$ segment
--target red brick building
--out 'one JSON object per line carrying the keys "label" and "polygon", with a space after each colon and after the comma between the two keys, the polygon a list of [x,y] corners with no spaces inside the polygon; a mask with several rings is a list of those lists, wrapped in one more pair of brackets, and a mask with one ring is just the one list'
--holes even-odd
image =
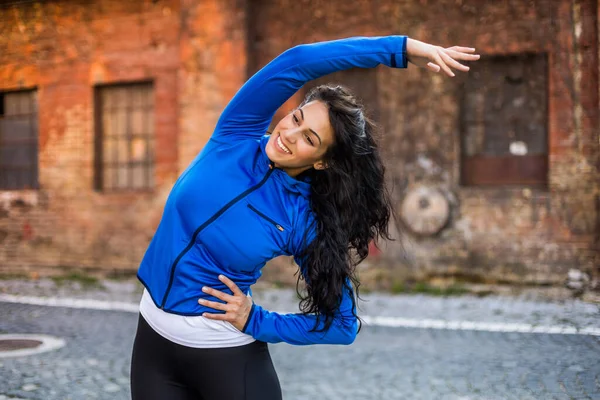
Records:
{"label": "red brick building", "polygon": [[[0,1],[0,272],[24,273],[72,268],[135,270],[161,216],[162,207],[174,180],[208,139],[222,109],[248,75],[293,44],[358,35],[402,34],[444,46],[459,44],[476,47],[483,56],[469,74],[450,79],[411,67],[406,70],[377,69],[344,71],[322,80],[345,83],[356,91],[379,124],[390,184],[406,236],[403,243],[389,242],[368,263],[382,275],[427,277],[453,275],[495,282],[562,283],[569,268],[577,268],[597,276],[600,259],[599,26],[600,12],[594,0],[489,2],[469,0],[419,1],[158,0],[132,1]],[[297,94],[283,109],[296,106],[304,93]]]}

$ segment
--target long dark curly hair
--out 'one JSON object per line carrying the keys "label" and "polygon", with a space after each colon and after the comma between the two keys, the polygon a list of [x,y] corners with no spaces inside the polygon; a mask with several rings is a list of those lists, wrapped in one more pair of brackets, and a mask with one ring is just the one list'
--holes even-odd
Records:
{"label": "long dark curly hair", "polygon": [[[316,238],[309,243],[299,256],[306,271],[298,276],[297,290],[301,299],[300,310],[307,314],[316,314],[317,320],[313,330],[326,331],[331,325],[334,314],[339,307],[344,291],[348,291],[353,301],[353,315],[358,318],[355,311],[360,283],[356,275],[356,266],[367,257],[369,243],[380,238],[391,239],[388,229],[389,218],[394,215],[389,194],[384,181],[385,170],[374,135],[374,124],[366,117],[362,106],[349,90],[341,86],[322,85],[314,88],[307,94],[301,106],[315,100],[320,100],[328,107],[329,117],[335,136],[334,144],[330,147],[324,157],[327,168],[323,170],[310,170],[306,172],[311,175],[311,207],[315,217]],[[298,290],[301,279],[306,280],[306,292]],[[322,329],[317,329],[323,318],[325,322]]]}

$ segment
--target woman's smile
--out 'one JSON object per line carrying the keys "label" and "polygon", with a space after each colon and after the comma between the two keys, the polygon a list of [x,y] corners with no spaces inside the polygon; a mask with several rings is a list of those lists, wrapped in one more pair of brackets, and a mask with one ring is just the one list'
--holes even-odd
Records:
{"label": "woman's smile", "polygon": [[292,154],[289,148],[284,145],[280,134],[277,137],[276,142],[277,146],[276,146],[282,153],[291,154]]}

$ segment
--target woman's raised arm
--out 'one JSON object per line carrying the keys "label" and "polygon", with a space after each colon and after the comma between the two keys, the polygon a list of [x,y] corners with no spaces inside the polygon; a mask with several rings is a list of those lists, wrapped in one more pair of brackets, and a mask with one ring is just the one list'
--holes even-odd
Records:
{"label": "woman's raised arm", "polygon": [[221,115],[212,139],[225,139],[226,136],[255,137],[264,135],[276,110],[290,97],[307,82],[330,73],[355,67],[370,68],[383,64],[392,67],[404,68],[407,64],[406,50],[407,38],[403,36],[389,36],[385,37],[358,37],[296,46],[286,51],[273,60],[248,80],[231,100]]}
{"label": "woman's raised arm", "polygon": [[331,73],[356,67],[363,68],[372,68],[381,64],[395,68],[405,68],[408,62],[435,72],[443,72],[450,76],[454,76],[452,69],[468,71],[468,67],[459,63],[457,60],[473,61],[479,59],[472,48],[456,46],[447,48],[432,45],[402,36],[386,36],[384,37],[357,37],[297,46],[286,51],[266,65],[246,82],[229,103],[219,119],[213,138],[218,140],[227,136],[246,137],[258,137],[264,135],[276,110],[290,97],[307,82]]}

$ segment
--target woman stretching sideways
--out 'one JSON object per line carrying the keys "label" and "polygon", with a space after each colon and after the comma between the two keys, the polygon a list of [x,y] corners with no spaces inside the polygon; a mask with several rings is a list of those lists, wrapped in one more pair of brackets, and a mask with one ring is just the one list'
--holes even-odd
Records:
{"label": "woman stretching sideways", "polygon": [[[381,238],[390,239],[387,226],[392,212],[390,199],[384,183],[384,167],[373,133],[373,125],[348,89],[338,86],[320,86],[310,91],[300,106],[277,123],[272,132],[266,132],[277,109],[307,82],[336,71],[357,67],[372,68],[381,64],[394,68],[407,68],[407,62],[454,77],[454,70],[469,71],[460,61],[478,60],[474,48],[460,47],[441,48],[402,36],[360,37],[296,46],[282,53],[248,80],[225,108],[207,145],[178,178],[166,202],[162,219],[140,265],[138,276],[145,287],[140,306],[140,316],[132,355],[131,386],[133,399],[271,400],[282,398],[280,386],[266,343],[284,342],[295,345],[353,343],[359,327],[356,311],[356,265],[366,258],[370,241]],[[302,313],[285,315],[267,311],[252,301],[250,287],[257,281],[266,262],[280,255],[293,256],[306,283],[306,293],[300,304]]]}

